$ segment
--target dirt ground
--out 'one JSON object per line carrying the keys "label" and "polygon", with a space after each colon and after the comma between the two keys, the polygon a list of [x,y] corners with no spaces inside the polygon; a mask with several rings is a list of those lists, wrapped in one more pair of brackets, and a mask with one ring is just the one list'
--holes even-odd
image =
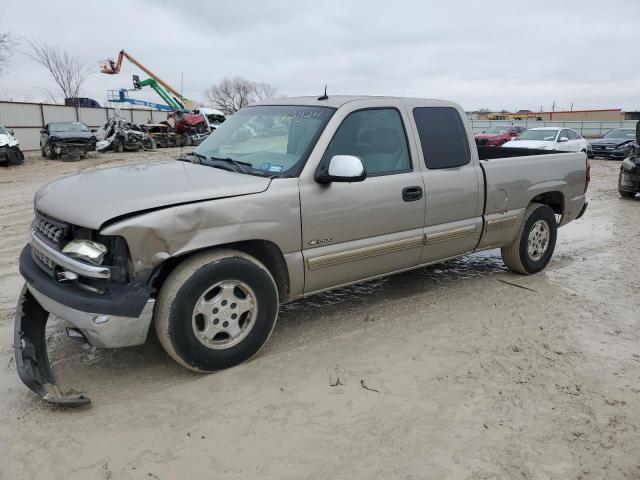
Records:
{"label": "dirt ground", "polygon": [[495,250],[285,305],[268,345],[249,363],[211,375],[192,374],[171,362],[153,337],[145,346],[114,351],[95,349],[66,337],[58,323],[49,327],[49,349],[60,384],[86,391],[93,400],[92,408],[76,411],[55,410],[41,403],[17,378],[13,357],[13,314],[21,282],[16,263],[32,217],[32,197],[39,186],[61,176],[88,169],[176,155],[176,151],[162,150],[143,154],[97,155],[76,163],[33,160],[22,167],[0,168],[0,479],[180,479],[185,478],[366,479],[640,479],[640,314],[639,272],[640,200],[619,199],[616,188],[619,162],[594,161],[586,217],[560,230],[556,253],[546,271],[528,278],[508,273]]}

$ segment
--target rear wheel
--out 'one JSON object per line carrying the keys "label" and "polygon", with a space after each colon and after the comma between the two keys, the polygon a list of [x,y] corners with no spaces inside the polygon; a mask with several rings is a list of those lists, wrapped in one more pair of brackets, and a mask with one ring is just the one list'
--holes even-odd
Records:
{"label": "rear wheel", "polygon": [[168,277],[159,294],[154,316],[155,327],[161,343],[169,355],[181,365],[193,371],[209,372],[234,366],[247,360],[259,351],[268,338],[275,324],[278,311],[278,295],[275,281],[264,265],[254,258],[241,252],[225,249],[196,255],[177,267]]}
{"label": "rear wheel", "polygon": [[544,269],[550,260],[554,252],[557,235],[557,224],[555,214],[551,208],[543,204],[532,203],[527,207],[523,222],[513,242],[509,246],[501,248],[502,258],[506,266],[513,272],[527,275],[539,272]]}

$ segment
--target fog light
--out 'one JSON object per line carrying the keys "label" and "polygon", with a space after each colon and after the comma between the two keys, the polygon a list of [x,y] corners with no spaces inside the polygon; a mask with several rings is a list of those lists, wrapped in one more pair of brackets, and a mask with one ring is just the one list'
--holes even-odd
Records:
{"label": "fog light", "polygon": [[80,258],[96,264],[101,264],[108,249],[102,244],[88,240],[71,240],[63,249],[63,253],[67,253],[70,256]]}

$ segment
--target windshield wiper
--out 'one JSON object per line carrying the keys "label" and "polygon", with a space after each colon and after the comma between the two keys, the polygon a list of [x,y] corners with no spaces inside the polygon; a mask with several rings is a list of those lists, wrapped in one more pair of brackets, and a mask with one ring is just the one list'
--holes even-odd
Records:
{"label": "windshield wiper", "polygon": [[183,161],[192,162],[190,163],[200,164],[202,161],[207,159],[207,157],[203,155],[196,152],[191,152],[182,157],[178,158],[178,160]]}
{"label": "windshield wiper", "polygon": [[[205,158],[201,163],[217,168],[221,168],[226,170],[233,171],[240,173],[248,173],[248,169],[253,170],[252,164],[233,159],[229,157],[215,157],[211,156]],[[222,162],[234,167],[235,168],[223,168],[222,166],[208,163],[208,162]],[[205,160],[207,163],[204,163]]]}

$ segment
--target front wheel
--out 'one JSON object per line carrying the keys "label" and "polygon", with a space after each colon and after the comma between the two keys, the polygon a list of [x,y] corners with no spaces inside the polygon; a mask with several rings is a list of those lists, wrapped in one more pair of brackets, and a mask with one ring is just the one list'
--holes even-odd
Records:
{"label": "front wheel", "polygon": [[277,287],[271,274],[257,259],[241,252],[225,249],[195,255],[178,266],[168,277],[159,294],[154,316],[155,327],[159,339],[164,348],[173,359],[186,368],[201,372],[209,372],[234,366],[247,360],[257,353],[270,336],[276,321],[279,303]]}
{"label": "front wheel", "polygon": [[52,159],[56,159],[57,158],[57,154],[55,153],[53,148],[49,142],[47,142],[44,147],[43,154],[44,152],[44,157]]}
{"label": "front wheel", "polygon": [[501,251],[503,262],[513,272],[526,275],[536,273],[544,269],[550,260],[554,252],[557,235],[557,224],[554,212],[549,206],[533,203],[527,207],[523,222],[513,242],[508,247],[503,247]]}

